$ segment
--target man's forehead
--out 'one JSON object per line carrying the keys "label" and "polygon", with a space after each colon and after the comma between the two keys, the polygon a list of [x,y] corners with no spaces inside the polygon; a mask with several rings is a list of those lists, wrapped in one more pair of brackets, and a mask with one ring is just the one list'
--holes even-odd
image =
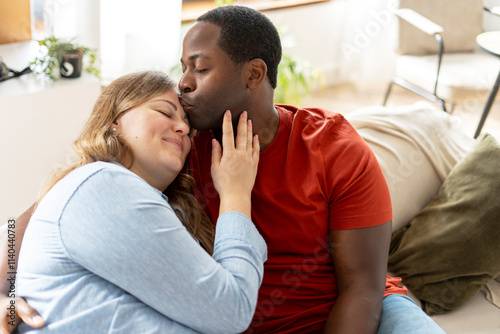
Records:
{"label": "man's forehead", "polygon": [[220,27],[212,23],[203,21],[199,21],[194,23],[192,27],[189,29],[184,38],[184,43],[189,42],[203,43],[204,42],[209,43],[213,43],[218,39],[220,32]]}
{"label": "man's forehead", "polygon": [[199,26],[194,29],[194,25],[186,35],[184,39],[182,54],[182,61],[193,61],[197,59],[208,60],[220,57],[220,53],[224,52],[220,48],[217,42],[218,40],[218,30],[208,31],[202,27]]}

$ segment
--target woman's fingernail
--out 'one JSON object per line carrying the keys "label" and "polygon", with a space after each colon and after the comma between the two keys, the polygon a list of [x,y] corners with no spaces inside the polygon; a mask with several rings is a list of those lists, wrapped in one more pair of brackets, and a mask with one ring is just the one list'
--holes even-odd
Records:
{"label": "woman's fingernail", "polygon": [[43,324],[44,322],[43,318],[39,315],[35,315],[37,316],[32,317],[32,321],[35,326],[38,326]]}
{"label": "woman's fingernail", "polygon": [[242,117],[245,117],[246,119],[247,115],[247,111],[243,111],[242,113]]}
{"label": "woman's fingernail", "polygon": [[215,147],[216,145],[217,140],[214,138],[212,140],[212,147]]}
{"label": "woman's fingernail", "polygon": [[225,117],[231,117],[231,113],[230,110],[226,110]]}

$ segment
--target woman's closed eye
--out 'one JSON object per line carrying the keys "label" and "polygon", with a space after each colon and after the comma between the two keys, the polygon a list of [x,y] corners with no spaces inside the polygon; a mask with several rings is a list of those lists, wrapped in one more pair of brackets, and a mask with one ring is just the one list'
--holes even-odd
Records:
{"label": "woman's closed eye", "polygon": [[172,118],[172,116],[168,113],[164,111],[159,110],[155,110],[158,112],[169,118]]}

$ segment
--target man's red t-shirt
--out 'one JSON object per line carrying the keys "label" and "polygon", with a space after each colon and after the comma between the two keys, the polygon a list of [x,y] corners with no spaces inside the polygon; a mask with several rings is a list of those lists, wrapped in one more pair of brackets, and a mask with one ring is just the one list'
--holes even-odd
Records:
{"label": "man's red t-shirt", "polygon": [[[300,109],[291,106],[279,105],[278,109],[280,118],[278,133],[273,141],[260,155],[259,168],[252,196],[252,219],[268,245],[268,259],[264,266],[264,278],[260,289],[256,312],[248,333],[287,333],[291,332],[310,333],[321,332],[337,295],[336,279],[328,246],[329,229],[352,229],[380,225],[392,219],[391,201],[385,178],[372,151],[342,115],[319,109]],[[218,218],[219,200],[210,175],[211,153],[211,131],[202,131],[195,136],[190,158],[192,173],[197,183],[197,195],[214,222]],[[400,279],[388,277],[385,295],[397,293],[406,294],[406,289],[398,286]]]}

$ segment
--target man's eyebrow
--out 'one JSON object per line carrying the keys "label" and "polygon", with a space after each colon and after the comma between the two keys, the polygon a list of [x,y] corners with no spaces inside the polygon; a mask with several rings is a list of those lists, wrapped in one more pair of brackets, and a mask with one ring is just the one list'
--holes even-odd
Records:
{"label": "man's eyebrow", "polygon": [[170,101],[163,99],[158,99],[151,101],[154,102],[165,102],[169,104],[173,107],[176,112],[177,110],[177,106],[173,103]]}
{"label": "man's eyebrow", "polygon": [[[210,57],[204,54],[198,53],[199,54],[194,54],[188,57],[188,61],[189,60],[191,61],[196,59],[199,58],[210,59]],[[180,61],[183,65],[184,63],[182,59],[181,57]]]}

